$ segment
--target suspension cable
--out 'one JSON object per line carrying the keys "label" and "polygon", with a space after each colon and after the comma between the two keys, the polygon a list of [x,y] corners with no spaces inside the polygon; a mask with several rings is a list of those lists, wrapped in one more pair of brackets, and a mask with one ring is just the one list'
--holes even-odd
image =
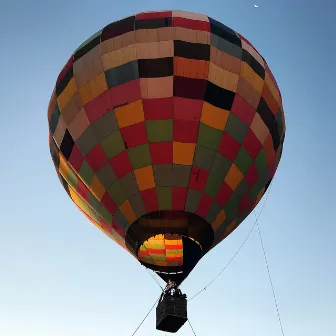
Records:
{"label": "suspension cable", "polygon": [[189,319],[188,318],[188,322],[192,331],[195,336],[196,336],[196,334],[193,328]]}
{"label": "suspension cable", "polygon": [[278,317],[279,323],[281,330],[283,336],[285,335],[284,332],[280,314],[276,296],[274,287],[270,271],[269,264],[267,258],[263,241],[260,229],[258,222],[258,219],[256,214],[254,211],[254,213],[256,217],[257,227],[261,244],[265,261],[266,266],[270,283],[273,295],[273,297],[277,313]]}
{"label": "suspension cable", "polygon": [[219,278],[222,273],[223,273],[236,257],[242,249],[256,226],[261,215],[263,211],[269,196],[273,182],[273,179],[268,189],[268,191],[264,202],[260,212],[253,225],[243,242],[235,253],[224,267],[207,285],[188,300],[189,301],[190,301],[196,297],[204,291]]}
{"label": "suspension cable", "polygon": [[158,301],[159,301],[160,297],[155,301],[155,302],[149,311],[141,322],[133,333],[132,336],[134,336],[144,322],[147,318],[151,312],[154,308]]}
{"label": "suspension cable", "polygon": [[154,272],[154,274],[152,273],[151,272],[147,267],[146,270],[153,279],[161,289],[163,292],[164,290],[164,289],[161,285],[158,280],[158,279],[153,275],[157,273]]}

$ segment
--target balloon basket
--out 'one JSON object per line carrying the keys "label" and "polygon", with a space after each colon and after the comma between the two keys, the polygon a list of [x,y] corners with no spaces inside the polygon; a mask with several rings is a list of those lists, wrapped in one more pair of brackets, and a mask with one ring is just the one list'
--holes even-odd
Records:
{"label": "balloon basket", "polygon": [[188,320],[187,315],[187,300],[185,296],[177,297],[167,294],[161,299],[156,309],[156,329],[162,331],[172,333],[176,333],[184,324]]}

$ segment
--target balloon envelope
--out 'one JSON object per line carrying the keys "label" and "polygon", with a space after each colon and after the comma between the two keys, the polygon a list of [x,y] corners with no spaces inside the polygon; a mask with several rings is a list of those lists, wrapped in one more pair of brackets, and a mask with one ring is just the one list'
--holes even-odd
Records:
{"label": "balloon envelope", "polygon": [[93,35],[73,53],[59,75],[51,99],[48,113],[51,155],[61,183],[73,201],[89,220],[146,266],[158,272],[163,279],[171,279],[180,284],[203,256],[232,232],[256,206],[268,187],[275,173],[281,157],[285,132],[285,122],[280,91],[266,61],[244,37],[223,24],[205,15],[180,11],[162,11],[141,13],[112,23]]}

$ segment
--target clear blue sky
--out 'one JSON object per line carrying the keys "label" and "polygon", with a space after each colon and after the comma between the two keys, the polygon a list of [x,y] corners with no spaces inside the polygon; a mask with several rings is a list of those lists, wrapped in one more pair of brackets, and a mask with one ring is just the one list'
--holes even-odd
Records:
{"label": "clear blue sky", "polygon": [[[336,223],[334,213],[336,196],[335,125],[335,79],[336,71],[335,22],[336,3],[332,0],[315,1],[305,0],[258,1],[259,8],[253,8],[254,0],[162,1],[109,1],[105,0],[9,1],[0,0],[0,75],[0,127],[2,191],[0,195],[2,217],[0,227],[0,334],[4,336],[130,336],[161,292],[144,268],[85,219],[66,195],[57,178],[50,158],[48,146],[47,106],[57,75],[70,54],[90,35],[112,21],[140,11],[160,9],[181,9],[203,13],[223,22],[248,38],[268,61],[282,92],[287,122],[287,133],[282,160],[267,204],[260,221],[286,335],[329,336],[336,334],[336,288],[335,249]],[[189,304],[189,317],[197,335],[260,336],[281,336],[259,239],[255,230],[237,258],[212,286]],[[182,287],[191,296],[215,276],[235,252],[252,226],[254,218],[252,214],[233,234],[204,258]],[[165,335],[155,331],[155,315],[153,312],[136,335]],[[186,324],[177,335],[186,336],[193,334]]]}

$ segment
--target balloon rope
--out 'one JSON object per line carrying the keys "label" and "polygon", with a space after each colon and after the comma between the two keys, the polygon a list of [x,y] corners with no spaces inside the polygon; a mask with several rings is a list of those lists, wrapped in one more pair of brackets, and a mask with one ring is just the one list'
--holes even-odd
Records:
{"label": "balloon rope", "polygon": [[268,193],[267,194],[261,210],[253,225],[245,239],[241,245],[236,252],[229,261],[219,273],[202,289],[189,299],[188,301],[190,301],[196,297],[204,291],[214,282],[219,278],[222,273],[223,273],[236,257],[240,251],[241,251],[251,234],[257,224],[260,217],[264,209],[266,203],[270,194],[271,188],[273,183],[273,179],[268,189]]}
{"label": "balloon rope", "polygon": [[196,336],[196,334],[191,324],[189,319],[188,318],[188,322],[192,331],[194,332],[192,333]]}
{"label": "balloon rope", "polygon": [[[147,271],[159,287],[161,288],[162,292],[164,291],[163,287],[162,287],[157,278],[155,278],[155,274],[158,277],[156,273],[154,271],[154,274],[151,273],[146,266],[145,267]],[[152,256],[148,251],[145,245],[145,241],[142,245],[151,259],[152,259],[154,265],[155,265],[155,261]],[[140,241],[139,237],[134,229],[131,224],[130,228],[133,230],[133,231],[138,241],[139,239]],[[140,228],[143,234],[145,234],[145,233],[141,224],[140,222]],[[134,240],[132,238],[132,240],[134,244]]]}
{"label": "balloon rope", "polygon": [[281,330],[283,336],[284,336],[284,332],[282,323],[281,319],[278,305],[275,292],[271,275],[269,265],[267,258],[263,241],[261,234],[260,228],[258,222],[258,220],[256,215],[255,213],[257,223],[257,227],[261,244],[265,261],[266,266],[270,283],[272,290],[274,301],[278,317],[279,323]]}
{"label": "balloon rope", "polygon": [[159,301],[160,297],[155,301],[155,302],[153,306],[151,308],[147,314],[136,329],[132,335],[133,336],[134,336],[144,322],[154,308],[158,301]]}
{"label": "balloon rope", "polygon": [[159,282],[157,278],[155,278],[154,274],[156,274],[155,271],[153,275],[150,270],[147,268],[146,269],[146,270],[156,283],[161,289],[163,292],[164,290],[164,289]]}

